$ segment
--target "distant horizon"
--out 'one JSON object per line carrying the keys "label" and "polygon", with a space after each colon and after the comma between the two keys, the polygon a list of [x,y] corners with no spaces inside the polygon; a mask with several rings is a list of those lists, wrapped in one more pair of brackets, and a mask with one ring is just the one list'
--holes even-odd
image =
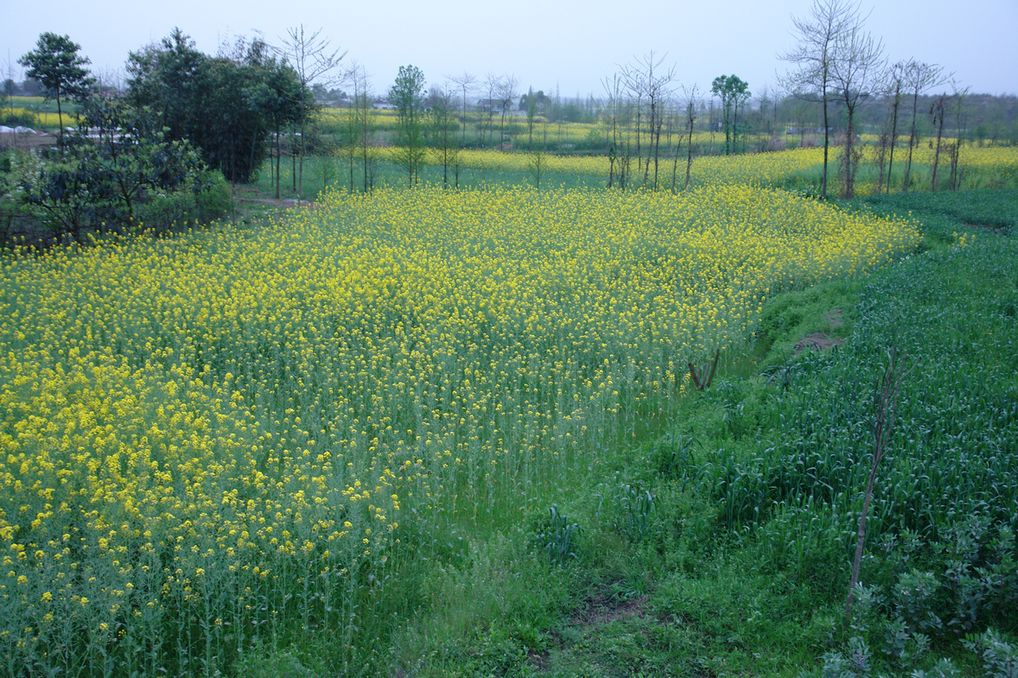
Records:
{"label": "distant horizon", "polygon": [[[308,32],[320,29],[334,47],[346,52],[341,69],[360,64],[368,73],[372,93],[385,94],[400,64],[412,63],[423,69],[429,88],[467,71],[477,79],[473,92],[482,92],[481,82],[489,75],[515,75],[520,95],[530,88],[569,98],[603,97],[602,81],[624,64],[652,50],[676,66],[676,89],[695,86],[706,93],[714,76],[733,72],[748,82],[753,95],[783,93],[777,78],[789,68],[778,56],[796,46],[791,17],[805,17],[811,4],[809,0],[787,0],[775,11],[775,3],[733,2],[728,15],[656,0],[642,6],[635,30],[616,29],[633,20],[605,2],[548,5],[522,0],[507,11],[487,5],[447,2],[427,7],[399,0],[377,6],[340,9],[299,2],[291,4],[292,19],[272,10],[229,2],[212,5],[183,0],[170,6],[145,6],[145,17],[122,0],[101,0],[85,8],[65,0],[53,0],[44,15],[26,12],[16,14],[0,27],[0,57],[4,76],[21,81],[25,73],[16,60],[33,48],[40,32],[64,33],[81,45],[94,73],[126,79],[127,54],[159,41],[178,26],[202,52],[213,54],[239,38],[258,38],[279,45],[288,27],[303,23]],[[1018,23],[1018,4],[1010,0],[974,0],[960,15],[948,0],[906,1],[861,7],[868,14],[867,29],[883,41],[889,62],[913,58],[938,64],[971,94],[1018,95],[1018,43],[1009,34]]]}

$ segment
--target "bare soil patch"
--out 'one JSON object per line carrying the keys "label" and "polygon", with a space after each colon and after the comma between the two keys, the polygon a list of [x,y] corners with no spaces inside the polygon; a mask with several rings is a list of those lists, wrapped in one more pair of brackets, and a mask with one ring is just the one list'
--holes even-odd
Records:
{"label": "bare soil patch", "polygon": [[600,595],[589,600],[583,608],[574,615],[573,623],[577,625],[591,625],[604,624],[632,617],[643,617],[645,613],[645,607],[649,596],[643,595],[630,599],[621,601],[610,596]]}
{"label": "bare soil patch", "polygon": [[817,332],[808,335],[795,344],[794,350],[797,354],[806,350],[819,351],[827,350],[844,343],[844,340],[839,338],[833,338],[822,332]]}
{"label": "bare soil patch", "polygon": [[1003,234],[1009,231],[1007,227],[999,225],[989,224],[985,224],[965,223],[964,226],[971,229],[976,230],[987,231],[998,234]]}

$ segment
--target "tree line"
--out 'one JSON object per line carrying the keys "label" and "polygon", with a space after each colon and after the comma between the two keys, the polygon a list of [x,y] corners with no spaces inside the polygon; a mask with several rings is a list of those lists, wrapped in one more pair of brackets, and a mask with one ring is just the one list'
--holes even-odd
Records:
{"label": "tree line", "polygon": [[[120,156],[135,148],[139,157],[170,157],[139,150],[148,142],[192,149],[204,169],[218,170],[230,182],[248,182],[267,169],[277,199],[282,196],[283,158],[290,164],[288,191],[305,196],[304,161],[310,153],[341,157],[345,165],[322,170],[323,187],[343,174],[348,190],[372,190],[379,160],[388,159],[404,170],[408,185],[418,184],[429,151],[441,166],[444,186],[460,185],[460,150],[470,146],[529,151],[531,176],[539,185],[549,151],[599,152],[608,155],[607,187],[679,190],[690,186],[694,157],[704,153],[734,153],[782,148],[797,136],[799,146],[818,136],[825,151],[818,194],[825,198],[836,174],[841,196],[852,197],[863,152],[860,131],[874,132],[878,190],[914,189],[913,153],[924,134],[934,148],[930,187],[957,187],[961,181],[960,158],[963,138],[995,132],[966,104],[968,93],[957,88],[937,94],[950,80],[939,66],[915,60],[886,64],[882,44],[867,32],[861,7],[846,0],[814,0],[807,14],[792,21],[798,45],[781,57],[791,66],[781,83],[785,94],[762,92],[755,99],[748,83],[734,73],[717,75],[706,92],[679,84],[675,66],[653,51],[633,59],[603,81],[603,96],[566,100],[521,86],[515,76],[490,74],[482,78],[465,72],[429,89],[423,71],[410,64],[401,67],[384,100],[395,110],[394,124],[383,132],[372,109],[378,104],[364,68],[356,64],[341,70],[345,55],[317,32],[291,28],[278,46],[243,37],[212,55],[202,53],[179,28],[160,41],[129,54],[123,91],[100,90],[86,68],[88,61],[69,37],[43,33],[35,49],[21,58],[29,80],[55,101],[60,126],[57,155],[67,165],[84,146],[65,142],[64,109],[67,100],[80,102],[84,138],[107,123],[90,117],[95,110],[119,110],[115,145]],[[321,122],[317,95],[342,99],[348,113],[332,128]],[[571,118],[592,123],[586,137],[567,141],[561,125]],[[133,201],[121,201],[126,219],[135,220]],[[135,190],[142,203],[155,183]],[[694,134],[695,130],[709,132],[709,142]],[[147,132],[133,136],[122,131],[138,128]],[[558,124],[557,145],[548,142]],[[835,168],[831,148],[840,146]],[[1002,117],[1013,124],[1014,110]]]}
{"label": "tree line", "polygon": [[[271,154],[275,156],[274,172],[277,198],[279,194],[279,166],[284,138],[295,160],[294,190],[303,190],[303,161],[307,151],[308,125],[317,107],[310,86],[338,65],[343,56],[316,33],[298,27],[290,30],[284,47],[272,47],[262,40],[240,39],[214,56],[201,53],[179,28],[159,42],[130,53],[126,67],[128,78],[123,92],[100,87],[87,68],[90,63],[70,37],[47,32],[40,35],[35,48],[18,59],[29,77],[57,107],[57,147],[38,153],[4,157],[1,169],[5,230],[9,230],[18,208],[52,227],[56,233],[80,239],[85,231],[142,222],[142,214],[157,222],[188,221],[222,216],[226,202],[221,176],[231,182],[250,182]],[[193,196],[193,209],[168,208],[168,193],[181,193],[186,187]],[[66,105],[73,101],[78,108],[76,129],[64,126]],[[154,200],[166,214],[150,205]]]}

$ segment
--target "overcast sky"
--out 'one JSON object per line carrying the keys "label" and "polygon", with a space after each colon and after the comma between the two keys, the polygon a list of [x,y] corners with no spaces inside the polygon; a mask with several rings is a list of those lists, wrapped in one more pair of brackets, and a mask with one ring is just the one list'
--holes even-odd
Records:
{"label": "overcast sky", "polygon": [[[166,36],[175,25],[191,36],[202,51],[215,52],[222,41],[260,33],[270,42],[278,42],[289,26],[302,24],[308,29],[322,28],[324,35],[366,68],[374,91],[386,92],[400,64],[413,63],[423,70],[429,84],[441,84],[448,76],[468,72],[482,78],[487,74],[514,74],[524,92],[529,85],[552,93],[558,85],[563,96],[602,92],[601,79],[648,49],[667,54],[681,83],[705,88],[718,73],[735,73],[747,81],[755,95],[776,85],[776,74],[785,70],[777,55],[794,47],[791,17],[806,15],[811,0],[737,0],[719,1],[657,0],[562,2],[554,0],[449,0],[392,0],[260,2],[227,0],[171,0],[157,3],[107,0],[47,0],[40,5],[4,0],[5,10],[0,12],[0,65],[14,62],[16,80],[22,75],[16,59],[31,49],[41,31],[69,34],[99,71],[122,71],[128,52]],[[862,0],[863,9],[870,12],[867,27],[883,41],[890,60],[912,57],[940,64],[973,92],[1018,93],[1018,0]]]}

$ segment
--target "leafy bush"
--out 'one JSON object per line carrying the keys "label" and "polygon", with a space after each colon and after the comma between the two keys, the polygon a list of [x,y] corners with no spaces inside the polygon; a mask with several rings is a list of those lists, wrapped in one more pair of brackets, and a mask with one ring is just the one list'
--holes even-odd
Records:
{"label": "leafy bush", "polygon": [[577,558],[577,543],[581,527],[576,523],[571,521],[563,514],[559,510],[557,506],[551,505],[548,518],[539,524],[535,538],[536,545],[547,554],[552,561],[561,564]]}
{"label": "leafy bush", "polygon": [[232,208],[232,198],[229,185],[218,171],[206,171],[194,182],[195,190],[190,191],[184,190],[155,193],[137,207],[135,216],[138,224],[145,228],[160,231],[209,221],[226,216]]}
{"label": "leafy bush", "polygon": [[996,678],[1018,678],[1018,648],[1008,642],[998,633],[991,628],[979,635],[963,640],[965,647],[979,655],[983,665],[984,675]]}
{"label": "leafy bush", "polygon": [[632,541],[641,541],[652,528],[652,517],[655,507],[655,498],[651,491],[645,488],[638,483],[623,483],[612,492],[602,498],[602,502],[607,504],[607,516],[612,528]]}
{"label": "leafy bush", "polygon": [[86,230],[118,229],[137,224],[159,229],[215,218],[227,213],[230,203],[229,191],[221,175],[209,173],[193,148],[185,141],[167,141],[158,120],[147,111],[130,108],[124,101],[96,96],[84,103],[80,128],[67,139],[63,147],[51,150],[45,157],[25,154],[17,169],[18,199],[58,236],[68,235],[80,240]]}
{"label": "leafy bush", "polygon": [[230,186],[221,172],[215,171],[204,172],[201,178],[201,185],[197,193],[197,220],[204,223],[227,216],[233,210],[233,199]]}

